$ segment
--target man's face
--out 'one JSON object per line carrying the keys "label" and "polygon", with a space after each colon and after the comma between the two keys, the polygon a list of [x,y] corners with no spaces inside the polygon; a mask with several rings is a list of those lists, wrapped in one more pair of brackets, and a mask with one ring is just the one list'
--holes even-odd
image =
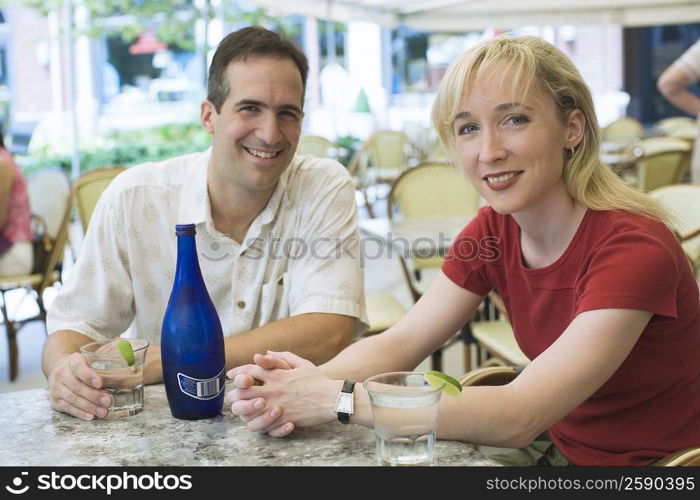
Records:
{"label": "man's face", "polygon": [[229,93],[218,113],[208,100],[202,103],[201,120],[204,127],[212,136],[212,156],[215,180],[225,182],[232,182],[251,193],[272,193],[281,175],[293,158],[301,132],[303,88],[300,72],[291,59],[262,56],[254,56],[244,61],[240,60],[229,63],[225,73],[229,87]]}

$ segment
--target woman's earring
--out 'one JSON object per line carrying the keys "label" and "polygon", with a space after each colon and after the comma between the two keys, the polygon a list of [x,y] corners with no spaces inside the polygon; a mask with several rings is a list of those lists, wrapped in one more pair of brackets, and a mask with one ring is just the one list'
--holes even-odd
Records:
{"label": "woman's earring", "polygon": [[575,147],[571,146],[568,151],[569,153],[569,158],[572,158],[574,156],[575,152]]}

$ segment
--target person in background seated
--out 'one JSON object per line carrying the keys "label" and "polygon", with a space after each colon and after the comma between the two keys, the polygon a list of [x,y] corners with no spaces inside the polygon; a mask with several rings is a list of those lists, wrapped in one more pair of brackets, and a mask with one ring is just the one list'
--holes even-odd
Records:
{"label": "person in background seated", "polygon": [[33,266],[33,255],[31,221],[31,216],[26,181],[20,168],[14,160],[11,154],[5,149],[2,129],[0,126],[0,277],[8,277],[30,274]]}
{"label": "person in background seated", "polygon": [[292,349],[320,363],[329,360],[366,328],[363,275],[360,266],[354,184],[344,166],[332,160],[295,154],[301,130],[305,87],[308,65],[306,57],[293,43],[268,30],[249,26],[226,36],[219,45],[210,66],[207,98],[201,104],[200,122],[213,139],[208,151],[129,168],[115,178],[100,198],[70,277],[57,295],[48,314],[47,328],[50,333],[44,348],[43,361],[53,409],[87,420],[105,417],[112,400],[78,350],[88,341],[118,337],[131,326],[133,335],[150,341],[145,362],[145,383],[161,382],[160,331],[173,282],[176,262],[175,224],[194,223],[201,272],[224,329],[227,368],[251,362],[255,353],[267,349]]}
{"label": "person in background seated", "polygon": [[[255,363],[228,371],[236,386],[225,399],[252,431],[286,436],[297,426],[307,427],[336,419],[335,401],[345,379],[359,381],[378,373],[412,369],[455,334],[474,314],[485,296],[494,288],[503,298],[518,344],[531,361],[508,385],[465,387],[459,397],[441,397],[437,437],[513,449],[497,459],[511,465],[646,465],[674,451],[700,445],[700,295],[687,258],[668,226],[668,214],[646,195],[626,185],[599,158],[600,134],[591,94],[574,65],[560,50],[537,37],[492,38],[465,53],[450,66],[440,85],[432,110],[432,122],[455,163],[487,203],[456,239],[431,287],[399,323],[381,334],[360,340],[320,367],[292,353],[257,354]],[[349,422],[371,427],[371,409],[368,395],[360,383],[354,385],[355,411]],[[472,241],[498,240],[498,251],[474,254]]]}
{"label": "person in background seated", "polygon": [[700,81],[700,40],[698,40],[661,74],[657,81],[657,88],[666,99],[680,110],[690,114],[697,119],[698,127],[691,162],[691,181],[696,184],[700,184],[700,97],[689,90],[689,86]]}

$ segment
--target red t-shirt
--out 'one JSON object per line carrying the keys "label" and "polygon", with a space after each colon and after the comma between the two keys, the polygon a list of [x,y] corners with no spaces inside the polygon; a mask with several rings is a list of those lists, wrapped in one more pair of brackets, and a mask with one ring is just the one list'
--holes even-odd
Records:
{"label": "red t-shirt", "polygon": [[628,357],[608,381],[587,400],[548,430],[552,440],[566,457],[578,465],[643,465],[682,448],[700,445],[700,301],[697,284],[683,250],[673,235],[663,224],[643,216],[621,211],[587,211],[569,247],[557,261],[543,268],[529,269],[522,264],[519,227],[511,216],[501,216],[485,206],[455,240],[441,269],[455,284],[483,296],[493,288],[503,297],[519,346],[531,360],[550,346],[580,312],[608,308],[638,309],[654,314]]}

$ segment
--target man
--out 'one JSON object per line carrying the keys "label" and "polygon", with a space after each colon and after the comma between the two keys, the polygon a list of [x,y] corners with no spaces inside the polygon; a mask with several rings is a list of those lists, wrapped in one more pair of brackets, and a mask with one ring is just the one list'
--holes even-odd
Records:
{"label": "man", "polygon": [[210,150],[158,163],[132,167],[115,179],[101,197],[71,276],[55,300],[48,317],[49,336],[44,349],[43,368],[48,380],[53,408],[85,420],[105,417],[111,402],[95,372],[89,369],[78,350],[88,340],[117,337],[132,324],[136,336],[150,340],[145,369],[145,383],[161,382],[160,327],[172,285],[176,258],[175,223],[196,223],[200,267],[224,328],[227,368],[250,362],[256,353],[279,349],[300,351],[320,362],[329,359],[351,342],[364,325],[364,294],[356,228],[357,212],[352,181],[343,166],[331,160],[294,155],[301,131],[302,109],[308,65],[305,55],[292,43],[267,30],[250,26],[229,35],[220,43],[210,67],[207,99],[201,105],[200,120],[213,141]]}
{"label": "man", "polygon": [[691,91],[689,87],[700,80],[700,39],[689,48],[672,64],[662,73],[657,81],[657,87],[661,94],[671,103],[679,109],[694,116],[698,119],[698,128],[691,163],[691,181],[696,184],[700,184],[700,98]]}

